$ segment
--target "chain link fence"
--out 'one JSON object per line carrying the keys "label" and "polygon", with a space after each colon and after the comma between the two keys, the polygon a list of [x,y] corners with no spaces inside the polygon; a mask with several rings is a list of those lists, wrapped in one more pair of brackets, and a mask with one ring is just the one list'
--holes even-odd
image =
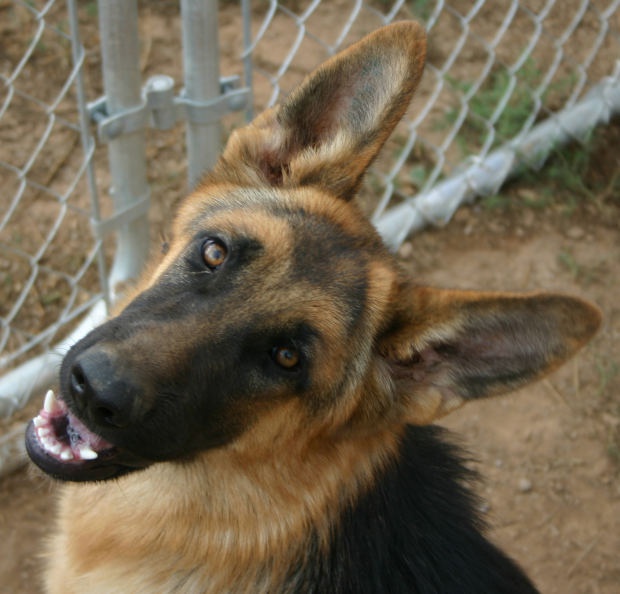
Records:
{"label": "chain link fence", "polygon": [[[52,384],[61,357],[74,339],[103,318],[117,284],[132,277],[143,262],[149,194],[146,153],[159,132],[145,134],[147,129],[167,130],[185,122],[188,156],[175,146],[178,162],[188,159],[190,184],[218,152],[221,120],[229,127],[229,112],[244,109],[246,118],[281,99],[317,64],[366,33],[394,20],[412,17],[425,22],[429,33],[428,67],[413,105],[374,167],[359,198],[391,247],[397,248],[407,235],[428,224],[445,224],[462,202],[497,192],[504,181],[523,167],[540,168],[551,150],[570,140],[584,140],[596,124],[605,123],[620,110],[620,0],[397,0],[312,0],[223,2],[186,0],[138,4],[132,0],[81,1],[67,0],[0,0],[0,292],[0,417],[9,418],[46,384]],[[146,14],[148,28],[164,27],[160,42],[178,48],[168,76],[146,77],[142,60],[154,37],[138,28]],[[8,420],[0,437],[0,472],[20,461],[21,424]],[[218,63],[223,73],[238,76],[219,80]]]}
{"label": "chain link fence", "polygon": [[83,53],[75,28],[73,34],[68,20],[56,20],[51,16],[54,3],[50,1],[38,11],[31,2],[2,7],[2,50],[0,80],[4,84],[0,112],[0,182],[3,188],[0,218],[0,281],[2,285],[0,345],[2,367],[46,351],[58,335],[59,329],[83,314],[100,298],[106,277],[100,242],[94,241],[88,232],[89,223],[99,209],[92,160],[95,145],[88,132],[88,124],[81,116],[80,104],[84,94],[82,78]]}
{"label": "chain link fence", "polygon": [[620,109],[619,82],[619,1],[556,0],[432,1],[392,2],[377,0],[373,2],[270,2],[261,19],[245,19],[254,25],[247,33],[246,72],[262,102],[271,105],[279,100],[321,56],[318,62],[372,29],[396,19],[416,18],[425,22],[429,36],[429,52],[426,72],[409,117],[397,130],[371,181],[373,194],[381,196],[378,206],[371,198],[373,218],[387,242],[396,249],[408,234],[428,224],[445,224],[463,201],[496,193],[504,181],[524,165],[538,169],[553,148],[571,140],[583,140],[597,123],[606,122]]}
{"label": "chain link fence", "polygon": [[[0,208],[0,375],[19,365],[24,366],[21,376],[7,379],[8,393],[0,392],[0,416],[9,416],[26,400],[36,379],[29,370],[33,368],[35,375],[52,377],[57,359],[49,354],[51,347],[62,340],[80,317],[101,300],[106,274],[101,242],[93,240],[89,223],[98,206],[92,159],[95,148],[80,106],[84,99],[83,71],[84,53],[80,45],[75,14],[69,12],[64,2],[2,2],[0,6]],[[13,450],[20,447],[14,432],[7,429],[0,437],[1,465],[11,467],[14,461]]]}

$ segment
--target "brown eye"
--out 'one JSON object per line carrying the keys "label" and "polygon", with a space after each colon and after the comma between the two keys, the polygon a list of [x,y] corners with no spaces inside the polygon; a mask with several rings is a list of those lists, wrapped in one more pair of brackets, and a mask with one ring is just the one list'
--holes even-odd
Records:
{"label": "brown eye", "polygon": [[214,270],[221,266],[226,260],[228,253],[227,249],[223,243],[217,240],[209,239],[203,243],[202,250],[202,258],[207,267]]}
{"label": "brown eye", "polygon": [[281,367],[285,369],[293,369],[299,364],[300,360],[299,352],[293,347],[274,347],[272,353],[273,361]]}

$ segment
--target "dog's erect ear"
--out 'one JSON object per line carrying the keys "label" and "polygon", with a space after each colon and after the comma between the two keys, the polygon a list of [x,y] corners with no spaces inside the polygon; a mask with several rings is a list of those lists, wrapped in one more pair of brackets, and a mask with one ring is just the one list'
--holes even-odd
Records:
{"label": "dog's erect ear", "polygon": [[379,346],[380,354],[387,363],[400,401],[405,403],[408,421],[415,424],[427,424],[474,399],[496,395],[521,387],[553,370],[579,350],[597,332],[601,319],[600,310],[580,299],[554,294],[521,295],[500,293],[481,293],[409,287],[401,291],[402,310],[396,317],[392,329],[383,338]]}
{"label": "dog's erect ear", "polygon": [[268,185],[287,187],[309,185],[317,186],[339,198],[350,199],[355,193],[366,170],[407,108],[423,71],[426,43],[424,30],[416,22],[406,21],[383,27],[329,60],[308,76],[302,84],[283,103],[264,113],[247,126],[233,133],[214,172],[215,177],[239,184]]}

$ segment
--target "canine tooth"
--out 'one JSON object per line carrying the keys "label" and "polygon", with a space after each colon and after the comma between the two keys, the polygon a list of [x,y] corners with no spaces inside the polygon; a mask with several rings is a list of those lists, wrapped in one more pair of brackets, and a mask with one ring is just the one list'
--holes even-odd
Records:
{"label": "canine tooth", "polygon": [[92,460],[97,458],[99,454],[86,445],[82,445],[78,448],[78,452],[81,459],[86,460]]}
{"label": "canine tooth", "polygon": [[55,413],[60,411],[61,409],[55,396],[54,392],[50,388],[46,394],[43,407],[45,411],[51,414]]}
{"label": "canine tooth", "polygon": [[65,461],[72,460],[74,457],[72,451],[68,448],[64,447],[60,453],[60,456],[61,460]]}
{"label": "canine tooth", "polygon": [[44,426],[48,423],[39,415],[33,418],[33,423],[36,429]]}

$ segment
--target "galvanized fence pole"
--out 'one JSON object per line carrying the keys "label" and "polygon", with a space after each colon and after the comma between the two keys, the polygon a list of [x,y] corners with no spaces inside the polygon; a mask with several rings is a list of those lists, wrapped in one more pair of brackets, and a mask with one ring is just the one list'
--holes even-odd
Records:
{"label": "galvanized fence pole", "polygon": [[99,130],[100,138],[107,142],[112,186],[111,190],[114,206],[114,215],[108,220],[95,225],[97,234],[101,236],[114,229],[117,234],[117,245],[116,254],[110,277],[110,287],[113,294],[118,284],[137,277],[143,266],[149,249],[149,231],[147,215],[149,203],[149,189],[146,172],[145,128],[148,124],[141,91],[137,2],[133,0],[98,0],[105,99],[105,117],[100,123]]}
{"label": "galvanized fence pole", "polygon": [[216,0],[181,0],[181,10],[183,37],[184,79],[185,87],[180,101],[185,107],[187,123],[186,134],[188,161],[188,179],[190,188],[194,186],[206,170],[214,165],[221,147],[221,135],[220,114],[217,109],[208,109],[209,103],[216,104],[220,97],[219,53],[218,30],[218,4]]}
{"label": "galvanized fence pole", "polygon": [[[241,0],[243,36],[243,52],[242,56],[244,73],[244,83],[250,94],[251,99],[254,93],[253,84],[252,40],[251,19],[252,15],[251,8],[251,0]],[[247,122],[251,121],[254,116],[253,101],[250,99],[247,103],[245,114],[245,118]]]}

